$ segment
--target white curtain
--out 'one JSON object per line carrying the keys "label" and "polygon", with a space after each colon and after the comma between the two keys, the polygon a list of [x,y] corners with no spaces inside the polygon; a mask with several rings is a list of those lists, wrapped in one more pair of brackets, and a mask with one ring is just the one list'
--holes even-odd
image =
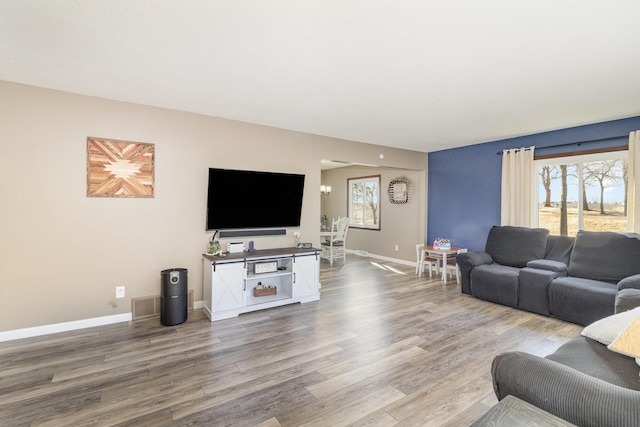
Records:
{"label": "white curtain", "polygon": [[627,231],[640,233],[640,129],[630,133],[629,138],[628,152],[627,195]]}
{"label": "white curtain", "polygon": [[502,157],[502,177],[501,200],[501,225],[521,226],[530,227],[532,222],[532,191],[533,173],[534,147],[523,148],[504,150]]}

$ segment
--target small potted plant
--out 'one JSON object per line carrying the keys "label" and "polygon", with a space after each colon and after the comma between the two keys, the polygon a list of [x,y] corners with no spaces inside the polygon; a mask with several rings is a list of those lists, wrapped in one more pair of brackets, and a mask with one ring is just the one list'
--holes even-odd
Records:
{"label": "small potted plant", "polygon": [[221,252],[221,247],[220,243],[217,239],[216,241],[217,232],[217,230],[211,237],[208,244],[207,253],[210,255],[219,255]]}
{"label": "small potted plant", "polygon": [[328,221],[328,217],[326,214],[322,214],[321,217],[321,230],[325,231],[326,230],[328,229],[326,222]]}

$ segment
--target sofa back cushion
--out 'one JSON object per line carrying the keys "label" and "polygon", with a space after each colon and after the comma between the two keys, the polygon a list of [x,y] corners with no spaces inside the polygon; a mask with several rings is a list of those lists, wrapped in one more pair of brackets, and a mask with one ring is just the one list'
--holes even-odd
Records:
{"label": "sofa back cushion", "polygon": [[571,236],[549,235],[545,257],[546,260],[558,261],[563,263],[568,266],[575,239],[575,238]]}
{"label": "sofa back cushion", "polygon": [[631,233],[599,232],[585,231],[581,230],[577,233],[572,251],[568,270],[569,276],[578,277],[612,283],[616,283],[626,277],[640,273],[640,234]]}
{"label": "sofa back cushion", "polygon": [[507,226],[493,226],[489,232],[485,248],[485,252],[491,255],[493,262],[504,265],[514,267],[525,267],[528,261],[537,259],[541,259],[545,257],[546,250],[549,233],[547,229]]}

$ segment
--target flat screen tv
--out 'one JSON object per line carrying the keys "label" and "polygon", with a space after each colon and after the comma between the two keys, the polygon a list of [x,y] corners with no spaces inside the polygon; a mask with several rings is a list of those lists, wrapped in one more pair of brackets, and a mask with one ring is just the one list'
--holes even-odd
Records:
{"label": "flat screen tv", "polygon": [[210,168],[209,173],[206,224],[207,230],[242,229],[276,228],[281,227],[299,227],[300,223],[305,175],[241,170]]}

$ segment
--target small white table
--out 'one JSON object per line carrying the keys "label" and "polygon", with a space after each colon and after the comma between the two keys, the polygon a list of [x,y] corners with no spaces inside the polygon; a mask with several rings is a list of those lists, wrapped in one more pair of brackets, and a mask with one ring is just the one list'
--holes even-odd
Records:
{"label": "small white table", "polygon": [[[424,246],[422,252],[422,259],[427,254],[437,257],[441,257],[442,261],[442,273],[443,281],[446,285],[447,281],[446,267],[448,259],[450,255],[456,255],[461,248],[456,247],[452,247],[449,249],[443,249],[435,248],[432,246]],[[420,275],[422,272],[420,268],[420,270]]]}

